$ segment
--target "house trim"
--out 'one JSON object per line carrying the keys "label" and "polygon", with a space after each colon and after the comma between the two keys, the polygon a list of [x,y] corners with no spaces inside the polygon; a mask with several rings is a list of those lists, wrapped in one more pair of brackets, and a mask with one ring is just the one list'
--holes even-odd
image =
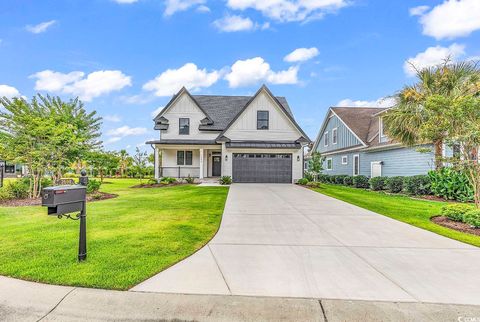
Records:
{"label": "house trim", "polygon": [[182,87],[178,93],[172,97],[172,98],[167,104],[159,113],[154,119],[155,120],[156,120],[166,113],[182,95],[182,94],[186,94],[194,103],[200,110],[205,116],[207,118],[212,121],[212,119],[194,98],[185,87]]}
{"label": "house trim", "polygon": [[333,110],[334,109],[331,109],[332,113],[337,117],[354,136],[361,142],[364,147],[369,146],[352,130],[351,129]]}

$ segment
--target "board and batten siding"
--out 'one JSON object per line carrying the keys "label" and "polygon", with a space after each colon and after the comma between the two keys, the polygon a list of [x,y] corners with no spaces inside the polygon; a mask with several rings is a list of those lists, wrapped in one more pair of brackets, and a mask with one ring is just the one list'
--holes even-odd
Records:
{"label": "board and batten siding", "polygon": [[[400,147],[400,148],[371,152],[358,151],[354,152],[342,153],[326,156],[326,158],[332,158],[333,170],[326,170],[326,159],[323,165],[324,169],[322,173],[330,175],[353,175],[353,155],[360,155],[360,175],[371,176],[371,162],[379,161],[383,161],[382,170],[382,176],[410,176],[429,173],[427,172],[434,169],[434,157],[433,152],[423,153],[416,151],[417,148],[412,148]],[[347,156],[348,164],[344,166],[341,162],[342,156]],[[432,146],[421,146],[430,148]]]}
{"label": "board and batten siding", "polygon": [[[199,129],[200,121],[205,118],[204,114],[190,97],[184,92],[162,116],[169,120],[169,126],[167,130],[160,131],[160,139],[184,139],[207,140],[213,140],[218,136],[219,132],[217,131],[200,131]],[[179,135],[179,118],[190,118],[190,126],[189,135]]]}
{"label": "board and batten siding", "polygon": [[[265,92],[260,92],[228,129],[223,135],[233,140],[250,140],[273,141],[293,141],[299,139],[302,135],[296,128],[281,109],[276,104]],[[257,111],[269,111],[269,130],[257,130]]]}
{"label": "board and batten siding", "polygon": [[[330,115],[324,130],[321,135],[317,148],[317,152],[323,153],[327,152],[346,148],[360,145],[362,144],[352,133],[336,115],[330,113]],[[332,130],[337,127],[337,143],[335,144],[332,143]],[[325,147],[325,134],[328,130],[328,145],[329,146]]]}

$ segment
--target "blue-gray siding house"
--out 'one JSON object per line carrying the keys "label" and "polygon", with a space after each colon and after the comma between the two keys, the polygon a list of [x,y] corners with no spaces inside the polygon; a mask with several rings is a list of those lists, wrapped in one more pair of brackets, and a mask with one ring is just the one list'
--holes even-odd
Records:
{"label": "blue-gray siding house", "polygon": [[[364,175],[369,177],[382,176],[408,176],[420,174],[425,174],[430,170],[434,169],[434,158],[433,149],[423,149],[432,147],[428,145],[413,147],[405,147],[391,140],[384,134],[382,122],[382,112],[387,109],[375,108],[343,107],[331,107],[328,112],[312,149],[313,152],[320,152],[324,158],[323,173],[333,175],[341,174],[348,175]],[[418,152],[423,147],[422,151],[429,150],[433,152]]]}

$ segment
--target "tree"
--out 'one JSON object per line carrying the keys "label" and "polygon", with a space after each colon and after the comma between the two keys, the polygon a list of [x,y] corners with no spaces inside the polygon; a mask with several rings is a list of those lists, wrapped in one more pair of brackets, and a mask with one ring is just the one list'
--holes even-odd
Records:
{"label": "tree", "polygon": [[135,155],[133,157],[133,162],[136,174],[140,179],[141,183],[146,171],[148,159],[147,152],[143,151],[141,151],[137,146]]}
{"label": "tree", "polygon": [[131,166],[133,162],[132,158],[129,155],[127,151],[123,149],[123,150],[120,151],[118,155],[119,159],[120,175],[122,177],[124,177],[126,173],[127,168]]}
{"label": "tree", "polygon": [[316,181],[316,179],[323,169],[323,161],[324,159],[319,152],[313,152],[309,161],[309,166],[310,172],[314,174]]}
{"label": "tree", "polygon": [[63,169],[67,167],[75,160],[82,157],[88,150],[101,144],[96,140],[100,135],[101,118],[96,117],[96,112],[87,113],[79,100],[75,99],[65,102],[58,97],[42,96],[38,94],[29,102],[22,98],[7,99],[6,97],[0,98],[0,105],[5,109],[0,111],[0,149],[4,157],[13,162],[21,163],[26,165],[31,176],[30,185],[30,197],[38,197],[41,189],[41,177],[48,171],[53,174],[54,179],[58,179]]}
{"label": "tree", "polygon": [[468,93],[472,90],[469,80],[476,72],[476,65],[472,62],[463,62],[453,63],[447,58],[441,65],[417,70],[417,82],[413,85],[405,86],[396,96],[397,104],[383,115],[383,123],[385,127],[385,131],[390,138],[409,146],[428,143],[434,143],[435,168],[440,169],[443,165],[443,145],[449,134],[450,120],[444,116],[448,113],[449,106],[432,104],[429,102],[442,98],[450,100]]}
{"label": "tree", "polygon": [[115,152],[108,152],[97,150],[99,151],[93,151],[87,154],[87,160],[88,164],[92,166],[98,173],[100,180],[103,184],[104,175],[108,173],[113,169],[119,169],[119,161],[120,159]]}

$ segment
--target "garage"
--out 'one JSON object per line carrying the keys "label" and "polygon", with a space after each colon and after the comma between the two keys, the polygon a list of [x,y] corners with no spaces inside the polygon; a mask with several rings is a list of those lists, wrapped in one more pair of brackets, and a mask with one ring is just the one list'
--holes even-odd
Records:
{"label": "garage", "polygon": [[292,183],[292,154],[277,154],[255,153],[233,153],[233,167],[232,171],[233,177],[233,181],[237,183]]}

